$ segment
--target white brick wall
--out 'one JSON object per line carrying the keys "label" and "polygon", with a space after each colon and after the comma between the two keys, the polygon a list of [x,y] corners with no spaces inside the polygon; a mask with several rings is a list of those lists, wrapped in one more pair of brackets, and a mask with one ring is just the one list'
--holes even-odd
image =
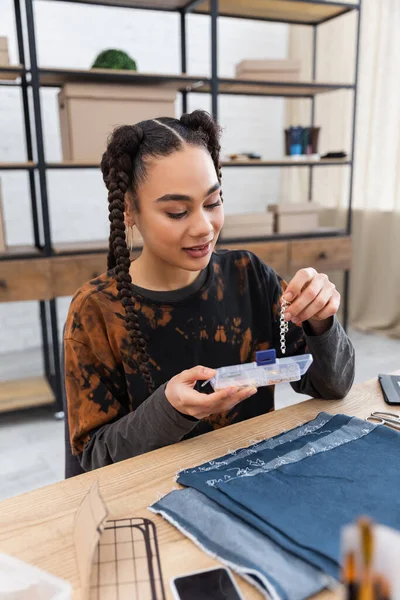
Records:
{"label": "white brick wall", "polygon": [[[46,66],[88,68],[99,51],[109,47],[123,48],[134,57],[141,71],[171,73],[180,71],[179,15],[148,11],[80,5],[69,3],[35,1],[35,9],[39,65]],[[99,172],[81,171],[52,171],[47,174],[53,241],[63,241],[106,238],[108,228],[106,194]],[[225,152],[258,151],[267,159],[281,155],[284,104],[282,99],[221,96],[220,101],[220,120],[225,129],[223,146]],[[220,19],[219,67],[221,76],[233,76],[236,62],[244,58],[281,58],[286,56],[288,31],[285,25],[233,19]],[[258,169],[240,170],[231,169],[224,172],[224,195],[227,212],[263,210],[267,203],[276,201],[279,191],[279,171]],[[0,172],[8,244],[32,243],[32,235],[28,180],[26,173]],[[0,352],[17,350],[37,346],[40,332],[37,303],[0,304]],[[0,87],[0,161],[25,160],[25,149],[22,106],[19,90]],[[188,20],[188,72],[195,74],[209,74],[210,64],[209,17],[191,15]],[[50,161],[62,160],[57,107],[57,90],[43,89],[41,93],[46,157]],[[0,34],[9,36],[11,60],[17,62],[14,20],[11,0],[0,0]],[[210,110],[210,97],[198,94],[190,96],[188,109],[203,108]],[[70,298],[58,300],[60,322],[64,322]]]}

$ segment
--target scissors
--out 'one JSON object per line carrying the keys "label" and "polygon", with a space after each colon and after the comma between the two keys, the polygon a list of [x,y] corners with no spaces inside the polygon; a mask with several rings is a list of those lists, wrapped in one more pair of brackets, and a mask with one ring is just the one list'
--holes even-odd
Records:
{"label": "scissors", "polygon": [[372,414],[365,419],[369,421],[377,422],[382,425],[387,425],[391,427],[400,431],[400,415],[395,413],[383,412],[376,411],[371,413]]}

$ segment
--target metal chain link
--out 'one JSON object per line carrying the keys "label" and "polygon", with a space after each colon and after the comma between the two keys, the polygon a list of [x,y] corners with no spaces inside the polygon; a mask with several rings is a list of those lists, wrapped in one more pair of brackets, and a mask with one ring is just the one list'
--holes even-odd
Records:
{"label": "metal chain link", "polygon": [[289,328],[289,323],[284,319],[284,315],[286,310],[290,304],[290,303],[285,300],[282,300],[280,316],[280,341],[281,353],[284,354],[286,353],[286,334]]}

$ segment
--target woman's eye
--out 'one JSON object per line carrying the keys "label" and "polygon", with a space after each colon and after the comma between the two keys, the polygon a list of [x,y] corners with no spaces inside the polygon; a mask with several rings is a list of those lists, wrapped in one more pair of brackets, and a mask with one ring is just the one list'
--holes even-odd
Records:
{"label": "woman's eye", "polygon": [[167,212],[167,216],[172,219],[180,219],[184,217],[187,213],[187,211],[183,211],[185,212],[177,213],[171,213]]}
{"label": "woman's eye", "polygon": [[205,206],[206,209],[211,210],[221,205],[221,201],[219,200],[211,204]]}

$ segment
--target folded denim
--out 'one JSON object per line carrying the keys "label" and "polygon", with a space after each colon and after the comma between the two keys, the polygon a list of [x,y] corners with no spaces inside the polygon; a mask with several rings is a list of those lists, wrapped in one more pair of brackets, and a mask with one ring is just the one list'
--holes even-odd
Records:
{"label": "folded denim", "polygon": [[322,413],[313,421],[279,436],[226,456],[180,473],[177,482],[197,489],[248,522],[292,552],[335,577],[339,578],[339,540],[341,527],[363,514],[391,527],[400,528],[400,496],[396,490],[400,489],[400,472],[394,460],[388,462],[387,457],[395,457],[399,451],[400,433],[353,417]]}
{"label": "folded denim", "polygon": [[[206,548],[225,560],[229,560],[230,550],[227,534],[220,530],[217,538],[209,528],[202,534],[201,520],[205,522],[210,511],[220,513],[225,523],[230,519],[250,536],[260,535],[268,549],[268,559],[275,568],[261,565],[261,573],[282,598],[307,598],[305,589],[299,588],[299,595],[285,588],[285,582],[276,573],[283,573],[288,556],[298,559],[297,566],[292,568],[292,581],[311,573],[321,575],[321,571],[337,579],[339,575],[340,550],[339,545],[341,528],[361,515],[367,515],[379,522],[394,528],[400,528],[400,470],[395,459],[399,452],[400,432],[345,415],[332,416],[321,412],[314,420],[287,432],[190,469],[180,472],[177,482],[201,493],[196,498],[198,518],[186,504],[193,501],[194,494],[179,491],[157,503],[154,508],[163,508],[163,514]],[[244,568],[252,568],[248,563],[247,547],[242,552],[238,549],[233,562]],[[316,586],[322,581],[315,575]],[[253,556],[252,564],[259,568]]]}
{"label": "folded denim", "polygon": [[330,584],[329,578],[321,571],[294,556],[245,522],[196,490],[188,488],[171,492],[151,507],[152,511],[160,514],[184,533],[209,554],[219,559],[248,580],[260,590],[266,598],[289,600],[300,600],[317,593]]}

